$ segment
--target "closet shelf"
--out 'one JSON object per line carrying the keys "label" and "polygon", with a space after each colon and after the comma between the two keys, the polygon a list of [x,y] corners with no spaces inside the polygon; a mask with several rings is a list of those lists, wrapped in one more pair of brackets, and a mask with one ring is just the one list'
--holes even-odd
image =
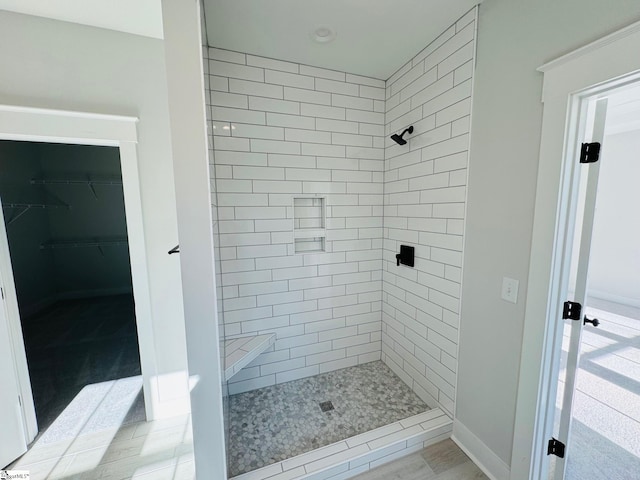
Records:
{"label": "closet shelf", "polygon": [[60,179],[50,178],[37,178],[31,179],[30,183],[33,185],[41,185],[45,186],[50,185],[81,185],[88,186],[95,198],[98,199],[98,195],[96,191],[95,186],[99,185],[104,186],[123,186],[122,177],[105,177],[103,178],[64,178]]}
{"label": "closet shelf", "polygon": [[54,203],[36,202],[32,203],[28,202],[8,202],[3,204],[3,208],[13,209],[30,208],[70,208],[70,206],[61,202],[59,203]]}
{"label": "closet shelf", "polygon": [[43,178],[39,179],[35,178],[30,181],[31,184],[38,185],[100,185],[121,186],[123,183],[121,178],[107,178],[85,179],[63,179]]}
{"label": "closet shelf", "polygon": [[7,225],[11,225],[22,216],[32,209],[70,209],[71,207],[53,195],[41,189],[34,190],[21,188],[16,188],[12,186],[4,189],[2,204],[3,209],[12,210],[16,211],[11,217],[7,219]]}
{"label": "closet shelf", "polygon": [[112,237],[108,238],[96,238],[76,239],[56,240],[52,240],[45,242],[40,245],[40,249],[52,249],[75,248],[98,247],[96,248],[109,247],[119,247],[128,245],[127,237]]}
{"label": "closet shelf", "polygon": [[294,238],[311,238],[326,237],[326,229],[294,229]]}
{"label": "closet shelf", "polygon": [[275,343],[276,335],[272,333],[270,334],[256,335],[225,340],[223,345],[225,355],[224,370],[224,380],[227,381],[235,375],[257,357]]}

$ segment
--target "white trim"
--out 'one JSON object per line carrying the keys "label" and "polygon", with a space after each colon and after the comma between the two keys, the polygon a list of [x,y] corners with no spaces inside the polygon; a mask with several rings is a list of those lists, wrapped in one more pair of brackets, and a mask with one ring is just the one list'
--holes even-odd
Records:
{"label": "white trim", "polygon": [[[153,400],[159,396],[154,393],[152,386],[157,366],[152,324],[152,311],[150,295],[137,154],[137,118],[81,112],[63,111],[0,104],[0,139],[58,143],[98,145],[119,147],[122,172],[128,237],[136,316],[147,419],[154,419]],[[22,336],[15,333],[13,340],[18,364],[20,388],[24,399],[23,405],[27,435],[32,441],[37,432],[34,409]],[[10,324],[14,333],[21,331],[19,314],[14,286],[5,293],[9,298],[8,302],[11,307]],[[2,256],[0,263],[4,279],[13,283],[13,275],[10,263]]]}
{"label": "white trim", "polygon": [[[13,363],[12,367],[16,381],[15,389],[10,385],[6,386],[7,391],[16,393],[24,399],[22,408],[17,404],[22,421],[22,436],[20,443],[20,450],[26,451],[27,446],[34,438],[37,433],[37,426],[33,398],[27,365],[22,331],[20,323],[12,322],[11,320],[18,308],[13,275],[11,268],[11,262],[7,239],[6,226],[2,209],[0,204],[0,239],[4,240],[0,242],[0,281],[4,294],[4,300],[1,307],[4,311],[0,315],[0,319],[6,319],[9,346]],[[3,364],[0,368],[7,368]],[[2,460],[6,460],[3,453]],[[13,443],[18,439],[12,439]],[[28,403],[27,399],[32,399]]]}
{"label": "white trim", "polygon": [[130,142],[137,143],[136,123],[138,119],[134,117],[105,115],[82,112],[63,111],[7,105],[0,105],[0,132],[4,140],[32,140],[37,137],[39,141],[58,143],[68,143],[111,146],[118,146],[123,142]]}
{"label": "white trim", "polygon": [[610,44],[617,42],[617,41],[635,33],[640,32],[640,21],[639,21],[615,32],[577,49],[573,51],[546,63],[537,68],[538,71],[543,73],[568,63],[580,57],[588,54]]}
{"label": "white trim", "polygon": [[640,24],[634,24],[555,61],[542,67],[544,72],[543,95],[544,106],[530,263],[515,421],[511,467],[511,476],[514,480],[546,478],[546,442],[552,431],[553,416],[548,407],[555,404],[557,377],[553,379],[553,371],[558,365],[558,356],[554,349],[557,339],[559,316],[557,307],[561,300],[562,253],[564,242],[563,233],[567,223],[570,179],[573,164],[563,161],[570,155],[578,131],[565,132],[568,125],[576,125],[568,120],[576,117],[575,102],[581,98],[599,94],[640,79]]}
{"label": "white trim", "polygon": [[452,439],[479,468],[492,480],[508,480],[510,477],[510,467],[501,459],[484,443],[472,432],[463,424],[458,420],[454,420]]}

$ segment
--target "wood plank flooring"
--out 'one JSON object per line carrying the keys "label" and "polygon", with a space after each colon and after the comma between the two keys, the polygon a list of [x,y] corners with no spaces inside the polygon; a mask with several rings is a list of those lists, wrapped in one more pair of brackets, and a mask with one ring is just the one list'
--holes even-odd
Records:
{"label": "wood plank flooring", "polygon": [[8,468],[15,470],[29,470],[32,480],[98,480],[126,480],[130,479],[167,480],[194,480],[194,470],[191,425],[190,416],[182,416],[169,419],[126,425],[118,429],[112,429],[80,436],[76,438],[40,446],[36,441],[25,455]]}
{"label": "wood plank flooring", "polygon": [[[195,480],[190,417],[184,416],[166,420],[124,426],[118,430],[112,430],[80,436],[74,440],[41,446],[36,444],[20,459],[8,468],[29,471],[33,480]],[[450,440],[445,440],[408,456],[389,463],[354,478],[358,480],[478,480],[487,478],[471,460]]]}
{"label": "wood plank flooring", "polygon": [[352,480],[479,480],[488,478],[451,439],[447,439],[408,456],[399,459],[357,476]]}

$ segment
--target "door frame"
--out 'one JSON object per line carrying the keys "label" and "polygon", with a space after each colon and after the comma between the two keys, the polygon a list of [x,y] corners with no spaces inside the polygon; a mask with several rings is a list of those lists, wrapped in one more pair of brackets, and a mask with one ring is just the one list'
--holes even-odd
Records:
{"label": "door frame", "polygon": [[576,104],[580,97],[593,95],[640,79],[640,21],[538,68],[544,75],[542,101],[544,105],[533,230],[516,410],[510,479],[545,479],[547,464],[546,445],[552,433],[553,419],[551,409],[555,408],[557,381],[553,374],[559,367],[557,328],[561,321],[560,306],[566,293],[561,291],[562,282],[563,246],[566,241],[566,230],[569,210],[571,177],[576,164],[574,148],[577,133]]}
{"label": "door frame", "polygon": [[[148,420],[152,411],[152,382],[156,369],[155,349],[153,342],[152,312],[147,263],[137,152],[137,117],[132,117],[4,105],[0,105],[0,140],[8,140],[107,146],[119,148],[132,281],[145,404]],[[23,401],[22,406],[23,419],[28,442],[33,441],[38,431],[26,357],[11,263],[7,244],[0,250],[0,280],[4,284],[9,326],[19,387]],[[6,235],[4,222],[0,231]]]}
{"label": "door frame", "polygon": [[[576,94],[571,96],[572,107],[575,100],[578,111],[575,117],[571,115],[569,121],[576,120],[577,124],[576,136],[573,140],[573,154],[566,157],[566,163],[573,157],[571,196],[567,203],[568,217],[564,233],[566,240],[563,246],[560,284],[557,289],[559,303],[569,300],[586,307],[588,284],[588,271],[597,196],[597,191],[601,161],[585,164],[579,164],[575,161],[578,146],[584,142],[597,142],[604,145],[608,98],[605,96]],[[552,350],[553,362],[551,377],[555,379],[556,392],[550,390],[546,413],[558,440],[566,443],[567,451],[571,428],[576,376],[579,367],[580,349],[583,325],[582,316],[577,320],[567,322],[560,320],[559,311],[555,325],[554,342]],[[570,325],[570,338],[565,368],[564,389],[559,417],[559,430],[555,432],[555,426],[558,414],[557,409],[557,392],[560,379],[559,370],[563,349],[563,340],[567,325]],[[554,474],[555,480],[564,478],[567,462],[564,456],[556,460]],[[575,278],[575,289],[571,299],[569,295],[569,285]],[[573,131],[572,125],[568,125],[568,131]],[[575,255],[576,247],[579,253]]]}

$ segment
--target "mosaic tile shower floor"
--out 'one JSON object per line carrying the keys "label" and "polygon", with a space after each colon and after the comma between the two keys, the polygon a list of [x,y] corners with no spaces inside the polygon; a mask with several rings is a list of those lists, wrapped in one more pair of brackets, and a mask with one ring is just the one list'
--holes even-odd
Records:
{"label": "mosaic tile shower floor", "polygon": [[[426,411],[430,408],[397,376],[381,360],[282,384],[268,387],[229,397],[229,456],[228,460],[229,476],[233,477],[295,456]],[[324,402],[331,402],[335,409],[323,412],[320,405]]]}

